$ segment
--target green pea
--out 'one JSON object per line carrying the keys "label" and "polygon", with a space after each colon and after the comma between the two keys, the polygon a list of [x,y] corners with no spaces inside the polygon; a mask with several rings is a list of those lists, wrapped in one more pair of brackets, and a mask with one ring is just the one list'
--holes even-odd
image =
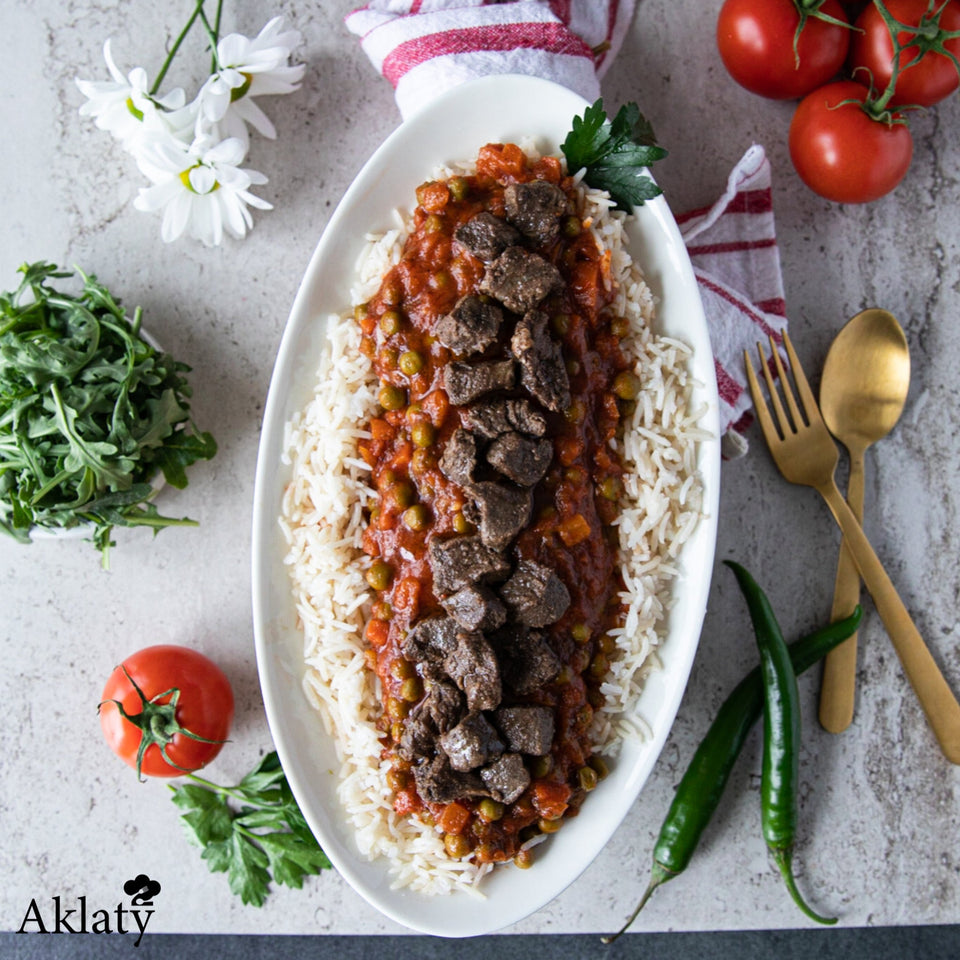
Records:
{"label": "green pea", "polygon": [[563,313],[559,313],[552,316],[550,321],[552,329],[560,336],[564,336],[569,331],[570,325],[570,318],[569,314]]}
{"label": "green pea", "polygon": [[403,389],[390,384],[384,384],[380,389],[378,396],[378,400],[380,404],[384,409],[389,411],[399,409],[403,407],[406,401],[406,395]]}
{"label": "green pea", "polygon": [[439,232],[443,226],[443,219],[439,216],[435,214],[429,214],[425,219],[423,225],[423,230],[428,233]]}
{"label": "green pea", "polygon": [[376,560],[366,572],[365,578],[370,587],[375,590],[382,591],[388,588],[392,579],[392,570],[389,564],[382,560]]}
{"label": "green pea", "polygon": [[403,521],[408,528],[414,531],[422,531],[426,529],[429,524],[429,513],[426,507],[422,504],[416,504],[406,509],[403,515]]}
{"label": "green pea", "polygon": [[427,448],[431,446],[435,439],[436,432],[432,424],[424,422],[417,422],[411,428],[411,438],[415,446],[419,448]]}
{"label": "green pea", "polygon": [[592,791],[597,786],[598,780],[597,772],[589,766],[584,766],[578,772],[578,778],[581,788],[587,791]]}
{"label": "green pea", "polygon": [[399,507],[404,508],[410,507],[414,502],[415,496],[415,492],[412,485],[405,481],[398,481],[391,489],[392,494],[395,501]]}
{"label": "green pea", "polygon": [[624,400],[635,400],[639,394],[641,387],[641,382],[639,377],[631,371],[623,371],[614,378],[612,389],[616,396]]}
{"label": "green pea", "polygon": [[387,369],[395,369],[398,363],[399,351],[394,347],[386,347],[379,352],[378,357],[378,361],[381,366]]}
{"label": "green pea", "polygon": [[582,222],[578,216],[568,216],[563,219],[561,228],[564,235],[569,238],[575,238],[582,232]]}
{"label": "green pea", "polygon": [[607,476],[600,485],[599,492],[603,498],[610,501],[617,501],[623,492],[623,484],[621,479],[616,476]]}
{"label": "green pea", "polygon": [[609,768],[603,757],[595,754],[588,759],[588,764],[596,773],[599,780],[605,779],[609,774]]}
{"label": "green pea", "polygon": [[411,460],[411,471],[416,475],[421,475],[434,466],[436,461],[433,451],[426,448],[417,448],[413,453]]}
{"label": "green pea", "polygon": [[552,757],[549,754],[544,756],[534,758],[530,764],[530,770],[531,776],[535,779],[540,779],[545,777],[551,772],[553,765]]}
{"label": "green pea", "polygon": [[456,859],[460,859],[468,855],[471,851],[470,842],[467,837],[461,835],[451,834],[446,834],[444,838],[444,844],[446,851],[451,858]]}
{"label": "green pea", "polygon": [[418,401],[414,401],[409,404],[406,413],[407,419],[413,421],[422,413],[422,404]]}
{"label": "green pea", "polygon": [[414,703],[420,700],[423,694],[423,688],[421,679],[416,676],[406,678],[401,685],[400,693],[403,700],[409,703]]}
{"label": "green pea", "polygon": [[392,720],[396,721],[404,719],[407,715],[409,711],[409,702],[398,698],[390,697],[387,701],[385,710],[388,716]]}
{"label": "green pea", "polygon": [[368,314],[368,303],[363,303],[355,306],[353,312],[354,319],[359,322],[366,318]]}
{"label": "green pea", "polygon": [[464,515],[461,510],[454,515],[453,522],[453,527],[456,533],[467,534],[473,532],[474,526]]}
{"label": "green pea", "polygon": [[499,820],[503,817],[505,810],[504,804],[489,798],[483,798],[478,805],[478,812],[481,817],[489,822],[493,822]]}
{"label": "green pea", "polygon": [[382,333],[386,336],[392,336],[400,331],[402,318],[400,314],[397,310],[389,309],[382,314],[379,320],[379,326]]}
{"label": "green pea", "polygon": [[408,376],[413,376],[420,372],[424,365],[424,359],[422,355],[416,351],[412,350],[408,350],[401,354],[398,361],[401,372]]}
{"label": "green pea", "polygon": [[571,629],[571,634],[576,643],[582,645],[589,641],[591,634],[590,628],[584,623],[576,623]]}
{"label": "green pea", "polygon": [[610,329],[613,334],[621,338],[626,336],[630,331],[630,321],[625,317],[618,317],[613,318],[610,323]]}
{"label": "green pea", "polygon": [[469,183],[465,177],[454,177],[449,180],[447,185],[451,196],[455,201],[462,201],[468,196],[470,189]]}

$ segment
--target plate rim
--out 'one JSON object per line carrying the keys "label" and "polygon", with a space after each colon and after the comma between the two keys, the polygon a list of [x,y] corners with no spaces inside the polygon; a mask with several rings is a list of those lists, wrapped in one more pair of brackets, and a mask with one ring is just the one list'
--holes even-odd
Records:
{"label": "plate rim", "polygon": [[[267,552],[268,530],[278,524],[279,500],[268,509],[264,492],[275,478],[282,450],[283,419],[277,417],[290,397],[290,385],[285,381],[296,361],[292,354],[304,334],[305,317],[332,233],[398,142],[450,105],[475,97],[503,95],[503,89],[526,88],[533,94],[567,98],[577,113],[590,104],[582,97],[550,81],[524,75],[499,75],[466,82],[444,93],[392,131],[355,176],[324,227],[301,280],[280,341],[264,409],[256,469],[252,522],[252,589],[254,636],[259,679],[271,735],[298,803],[309,792],[300,779],[300,766],[282,733],[283,707],[274,699],[274,665],[270,663],[268,644]],[[633,774],[623,788],[630,798],[603,840],[559,888],[549,885],[547,894],[491,923],[482,923],[456,930],[398,908],[395,903],[408,899],[406,890],[385,898],[382,891],[372,890],[355,863],[343,857],[312,809],[304,809],[304,815],[340,874],[366,901],[390,919],[419,932],[449,937],[468,936],[495,932],[532,914],[558,895],[584,871],[604,847],[633,804],[660,755],[687,686],[705,614],[716,544],[719,477],[718,399],[712,361],[700,369],[701,388],[710,404],[699,424],[717,439],[698,443],[697,469],[703,478],[704,502],[696,536],[703,552],[702,583],[691,615],[697,629],[676,670],[671,700],[666,709],[669,719],[643,747],[650,761],[633,765]],[[654,217],[671,242],[673,251],[682,250],[680,273],[685,273],[699,309],[694,321],[709,344],[709,335],[693,271],[675,220],[662,196],[646,203],[644,217]],[[455,158],[427,158],[423,166],[425,177],[434,163]],[[445,897],[410,893],[421,901],[443,901]]]}

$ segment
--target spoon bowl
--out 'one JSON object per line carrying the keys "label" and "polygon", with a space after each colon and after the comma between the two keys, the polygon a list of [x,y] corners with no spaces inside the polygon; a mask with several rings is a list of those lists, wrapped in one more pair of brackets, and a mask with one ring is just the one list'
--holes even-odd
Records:
{"label": "spoon bowl", "polygon": [[[858,521],[862,521],[864,492],[864,455],[867,448],[887,435],[897,423],[907,397],[910,379],[910,357],[906,337],[896,318],[886,310],[871,308],[858,313],[838,333],[829,350],[823,369],[820,388],[820,409],[828,429],[848,450],[850,461],[847,500]],[[824,663],[819,715],[821,724],[830,732],[839,733],[850,725],[854,713],[857,639],[855,635],[829,653]],[[859,600],[860,578],[846,547],[841,547],[831,619],[848,616]]]}

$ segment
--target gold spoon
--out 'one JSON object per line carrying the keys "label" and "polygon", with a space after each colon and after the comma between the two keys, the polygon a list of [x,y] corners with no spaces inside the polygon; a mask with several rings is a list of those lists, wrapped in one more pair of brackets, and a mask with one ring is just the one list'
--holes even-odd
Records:
{"label": "gold spoon", "polygon": [[[888,434],[899,419],[908,393],[910,374],[909,348],[903,331],[893,314],[881,309],[867,309],[857,314],[842,328],[829,349],[822,373],[820,389],[820,408],[828,429],[848,450],[850,462],[847,500],[858,521],[862,522],[864,491],[864,453],[868,447]],[[824,665],[818,718],[825,729],[834,733],[842,732],[852,721],[855,697],[857,638],[855,634],[827,655]],[[860,599],[860,578],[849,551],[842,545],[837,571],[831,616],[833,620],[848,616]]]}

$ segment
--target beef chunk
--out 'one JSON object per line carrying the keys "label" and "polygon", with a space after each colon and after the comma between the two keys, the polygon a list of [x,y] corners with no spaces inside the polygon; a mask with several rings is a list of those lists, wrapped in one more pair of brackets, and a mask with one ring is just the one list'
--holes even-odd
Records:
{"label": "beef chunk", "polygon": [[480,287],[481,291],[492,296],[513,312],[522,314],[534,308],[552,292],[562,289],[563,283],[560,273],[554,265],[540,256],[517,246],[506,249],[493,263],[488,265]]}
{"label": "beef chunk", "polygon": [[461,412],[462,423],[471,431],[487,439],[492,439],[513,430],[535,437],[543,437],[546,432],[546,420],[543,414],[528,400],[524,398],[512,399],[500,398],[476,403]]}
{"label": "beef chunk", "polygon": [[559,232],[559,217],[567,208],[567,198],[563,190],[551,183],[541,180],[536,180],[525,183],[509,184],[504,191],[504,198],[507,220],[525,236],[540,244],[545,244],[555,240]]}
{"label": "beef chunk", "polygon": [[[481,482],[470,485],[469,492],[473,498],[481,541],[489,548],[500,550],[506,548],[510,541],[526,527],[529,522],[532,510],[532,495],[530,490],[503,483],[491,482]],[[468,513],[471,520],[474,514]]]}
{"label": "beef chunk", "polygon": [[470,294],[461,298],[450,313],[441,318],[434,327],[433,333],[442,344],[457,354],[468,355],[481,352],[496,339],[504,315],[500,306],[491,302],[485,302],[480,298]]}
{"label": "beef chunk", "polygon": [[466,486],[471,483],[477,459],[476,441],[472,435],[465,430],[458,428],[453,433],[449,439],[439,462],[439,467],[442,474],[450,480],[462,486]]}
{"label": "beef chunk", "polygon": [[516,753],[505,754],[481,769],[480,775],[492,798],[509,805],[518,799],[530,783],[530,775],[523,763],[522,757]]}
{"label": "beef chunk", "polygon": [[445,367],[443,373],[443,385],[451,402],[460,405],[469,403],[484,394],[494,391],[511,389],[515,383],[515,369],[513,361],[507,360],[479,362],[473,365],[454,361]]}
{"label": "beef chunk", "polygon": [[553,443],[548,439],[533,439],[516,432],[504,433],[492,442],[486,453],[487,461],[502,474],[519,485],[527,487],[535,485],[545,474],[550,464],[553,454]]}
{"label": "beef chunk", "polygon": [[506,620],[506,609],[493,592],[485,586],[470,584],[440,602],[449,615],[466,630],[491,630],[502,626]]}
{"label": "beef chunk", "polygon": [[499,738],[496,731],[482,713],[471,713],[456,726],[440,737],[439,744],[448,757],[452,768],[456,771],[465,772],[484,765],[504,752],[504,744]]}
{"label": "beef chunk", "polygon": [[503,684],[517,694],[524,695],[535,692],[554,680],[560,672],[562,663],[540,631],[530,631],[519,625],[509,625],[490,637],[499,658]]}
{"label": "beef chunk", "polygon": [[446,658],[445,667],[448,674],[466,694],[468,709],[473,712],[495,709],[499,705],[502,694],[499,666],[494,650],[481,632],[460,632],[458,636],[457,648]]}
{"label": "beef chunk", "polygon": [[492,261],[508,247],[515,245],[520,241],[520,234],[516,229],[504,220],[488,212],[482,212],[457,228],[454,235],[456,240],[477,258],[486,262]]}
{"label": "beef chunk", "polygon": [[550,411],[562,412],[570,406],[571,401],[568,376],[559,344],[550,338],[547,315],[539,311],[530,311],[518,322],[511,340],[511,350],[521,365],[521,384]]}
{"label": "beef chunk", "polygon": [[569,592],[558,576],[549,568],[530,560],[523,560],[517,566],[513,574],[500,589],[500,595],[513,618],[523,624],[533,627],[543,627],[554,623],[562,617],[570,602]]}
{"label": "beef chunk", "polygon": [[417,792],[424,801],[438,803],[450,803],[460,798],[489,796],[489,790],[477,774],[456,772],[452,769],[446,755],[440,753],[432,760],[414,767],[414,776]]}
{"label": "beef chunk", "polygon": [[494,716],[495,725],[505,740],[508,749],[515,752],[536,756],[543,756],[550,751],[554,734],[554,716],[549,708],[541,706],[514,706],[498,708]]}
{"label": "beef chunk", "polygon": [[437,738],[456,726],[466,711],[464,696],[455,684],[448,682],[439,682],[432,685],[423,699],[413,709],[405,721],[403,734],[399,747],[400,754],[408,760],[434,756]]}
{"label": "beef chunk", "polygon": [[401,650],[406,658],[420,665],[422,674],[429,679],[443,679],[446,675],[443,666],[444,659],[456,648],[457,622],[446,616],[431,616],[420,621],[406,634],[401,643]]}
{"label": "beef chunk", "polygon": [[452,593],[470,584],[503,580],[510,573],[510,564],[498,551],[485,545],[478,536],[459,536],[446,540],[432,540],[428,548],[428,557],[433,577],[435,594],[442,596]]}

